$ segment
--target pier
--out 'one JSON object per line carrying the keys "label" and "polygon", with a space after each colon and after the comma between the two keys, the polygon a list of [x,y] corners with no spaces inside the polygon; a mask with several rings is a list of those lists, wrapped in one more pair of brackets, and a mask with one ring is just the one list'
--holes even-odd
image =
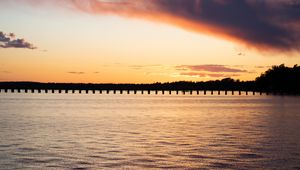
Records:
{"label": "pier", "polygon": [[0,82],[0,93],[34,93],[41,94],[39,93],[52,94],[115,94],[119,94],[150,95],[202,95],[207,96],[211,95],[222,96],[232,96],[234,95],[239,96],[272,95],[299,95],[300,93],[299,88],[294,89],[290,88],[286,89],[276,89],[262,86],[254,81],[242,82],[234,81],[231,79],[225,79],[220,81],[200,82],[180,82],[164,83],[142,84],[93,84],[71,83],[49,83],[27,82]]}

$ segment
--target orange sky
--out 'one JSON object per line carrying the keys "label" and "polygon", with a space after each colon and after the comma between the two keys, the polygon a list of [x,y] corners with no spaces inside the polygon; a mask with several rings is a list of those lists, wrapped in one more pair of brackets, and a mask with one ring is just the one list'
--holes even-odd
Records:
{"label": "orange sky", "polygon": [[[90,13],[47,4],[48,5],[34,6],[8,2],[0,7],[0,31],[7,36],[11,32],[17,35],[11,39],[24,38],[26,42],[30,43],[38,49],[14,48],[0,48],[0,81],[29,81],[52,82],[84,82],[107,83],[145,83],[175,81],[185,80],[190,81],[203,81],[228,77],[245,80],[253,79],[271,66],[284,63],[289,66],[299,63],[300,59],[299,53],[295,52],[289,53],[282,53],[259,49],[243,40],[232,36],[218,28],[191,22],[171,15],[162,14],[139,17],[128,17],[116,12],[117,15],[106,15]],[[151,22],[155,20],[160,22]]]}

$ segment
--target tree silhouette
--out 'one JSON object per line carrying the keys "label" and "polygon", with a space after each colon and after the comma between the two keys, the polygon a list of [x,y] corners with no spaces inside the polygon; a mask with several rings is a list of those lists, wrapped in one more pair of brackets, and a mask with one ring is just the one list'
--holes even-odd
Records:
{"label": "tree silhouette", "polygon": [[51,90],[94,90],[136,90],[174,90],[178,91],[203,90],[230,91],[246,91],[269,92],[291,94],[300,94],[300,66],[296,65],[293,67],[287,67],[283,64],[278,66],[274,66],[258,77],[257,77],[255,81],[245,81],[235,80],[231,78],[225,78],[221,80],[210,81],[204,82],[203,81],[197,82],[190,82],[184,81],[174,82],[146,84],[93,84],[71,83],[49,83],[27,82],[0,82],[0,89],[15,89],[19,90],[22,89],[35,89],[40,91],[44,89]]}

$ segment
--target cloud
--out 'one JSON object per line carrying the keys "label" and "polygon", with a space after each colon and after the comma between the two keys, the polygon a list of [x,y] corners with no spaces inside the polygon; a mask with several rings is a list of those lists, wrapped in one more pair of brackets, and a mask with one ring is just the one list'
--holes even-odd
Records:
{"label": "cloud", "polygon": [[20,48],[33,49],[37,49],[37,47],[36,47],[32,44],[23,39],[15,39],[15,34],[13,33],[9,33],[8,35],[2,32],[0,32],[0,48]]}
{"label": "cloud", "polygon": [[199,77],[204,77],[219,78],[232,77],[236,77],[241,75],[239,74],[223,74],[219,73],[215,74],[211,73],[195,72],[183,72],[179,74],[184,76]]}
{"label": "cloud", "polygon": [[86,72],[76,72],[72,71],[67,73],[71,74],[80,75],[86,74],[84,73]]}
{"label": "cloud", "polygon": [[294,51],[299,51],[300,47],[300,1],[290,0],[150,0],[121,0],[115,1],[83,0],[71,0],[70,2],[78,9],[85,12],[99,14],[112,14],[127,17],[139,18],[159,22],[167,23],[189,30],[212,35],[240,42],[250,47],[265,51],[289,52]]}
{"label": "cloud", "polygon": [[239,73],[243,73],[247,72],[247,70],[243,70],[234,68],[231,68],[227,66],[221,65],[183,65],[179,66],[176,66],[176,69],[180,71],[198,71],[215,72],[222,72]]}
{"label": "cloud", "polygon": [[[49,5],[50,2],[59,6],[65,5],[66,7],[79,10],[79,11],[93,14],[112,15],[116,15],[129,18],[136,18],[169,24],[191,31],[197,32],[203,34],[207,34],[243,44],[249,47],[257,49],[263,52],[300,52],[300,1],[296,0],[114,0],[66,0],[62,1],[58,0],[54,0],[50,1],[46,0],[13,0],[17,3],[24,2],[35,6],[39,4]],[[4,4],[12,1],[4,0]]]}

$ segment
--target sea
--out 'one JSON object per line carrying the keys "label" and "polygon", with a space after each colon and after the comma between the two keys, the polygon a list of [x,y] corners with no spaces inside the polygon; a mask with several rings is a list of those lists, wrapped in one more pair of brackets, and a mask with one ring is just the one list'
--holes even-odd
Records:
{"label": "sea", "polygon": [[0,96],[0,169],[122,169],[276,169],[280,170],[289,169],[300,169],[300,97],[294,96],[254,95],[233,95],[175,94],[127,94],[77,94],[13,93],[5,93],[1,91]]}

